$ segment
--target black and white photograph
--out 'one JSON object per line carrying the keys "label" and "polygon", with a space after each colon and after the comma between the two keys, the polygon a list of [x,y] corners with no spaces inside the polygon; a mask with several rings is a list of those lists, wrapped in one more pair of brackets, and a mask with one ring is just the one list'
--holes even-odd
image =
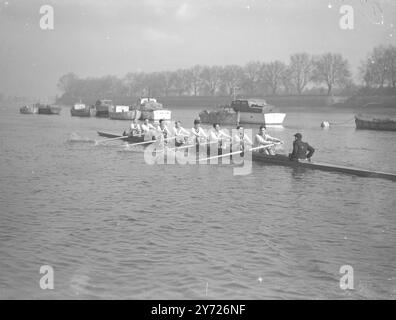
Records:
{"label": "black and white photograph", "polygon": [[[396,0],[14,0],[0,1],[0,300],[126,300],[155,301],[146,311],[147,316],[183,318],[189,315],[243,316],[249,308],[248,300],[396,300]],[[183,306],[182,301],[196,301],[194,309]]]}

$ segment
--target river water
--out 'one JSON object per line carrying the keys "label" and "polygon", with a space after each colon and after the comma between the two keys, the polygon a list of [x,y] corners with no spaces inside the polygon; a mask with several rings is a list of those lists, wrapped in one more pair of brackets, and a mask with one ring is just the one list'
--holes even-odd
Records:
{"label": "river water", "polygon": [[[71,117],[68,109],[64,107],[61,116],[21,115],[16,107],[2,106],[0,121],[0,298],[45,299],[172,299],[394,299],[396,295],[396,221],[395,206],[396,183],[386,180],[356,177],[340,174],[255,164],[250,175],[233,176],[233,165],[147,165],[141,149],[128,150],[118,141],[102,145],[94,145],[97,129],[120,133],[129,123],[104,119]],[[396,132],[356,131],[350,111],[310,110],[301,108],[288,110],[284,128],[270,129],[269,133],[286,141],[284,150],[289,153],[294,132],[301,131],[305,140],[316,148],[315,160],[383,171],[396,172]],[[54,290],[42,290],[39,285],[41,265],[50,265],[54,271]],[[353,290],[341,290],[340,285],[340,267],[350,265],[353,269]],[[185,127],[189,128],[199,109],[173,109],[173,118],[182,120]],[[323,119],[337,124],[326,130],[319,127]]]}

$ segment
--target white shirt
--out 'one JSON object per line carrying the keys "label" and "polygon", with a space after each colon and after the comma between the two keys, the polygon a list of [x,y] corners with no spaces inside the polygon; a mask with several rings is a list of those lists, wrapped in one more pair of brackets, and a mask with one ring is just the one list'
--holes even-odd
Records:
{"label": "white shirt", "polygon": [[[204,129],[200,127],[199,126],[197,130],[194,126],[191,130],[192,136],[194,138],[201,142],[202,142],[208,138],[208,136],[204,130]],[[194,141],[196,141],[195,139]]]}
{"label": "white shirt", "polygon": [[215,130],[211,130],[210,135],[210,141],[213,142],[218,142],[220,140],[227,138],[231,138],[230,136],[221,130],[217,131]]}
{"label": "white shirt", "polygon": [[133,121],[130,126],[130,129],[133,130],[141,131],[141,125],[137,123],[133,123]]}
{"label": "white shirt", "polygon": [[150,123],[147,124],[147,125],[143,123],[141,126],[141,129],[145,132],[147,132],[151,130],[155,130],[155,127]]}
{"label": "white shirt", "polygon": [[191,134],[187,131],[187,130],[182,127],[178,127],[180,128],[173,127],[173,132],[175,136],[180,136],[187,135],[187,136]]}
{"label": "white shirt", "polygon": [[170,132],[166,125],[165,124],[163,128],[160,127],[162,126],[158,126],[156,130],[160,133],[164,134],[164,133],[168,135],[170,134]]}
{"label": "white shirt", "polygon": [[266,145],[271,144],[274,142],[280,142],[280,140],[276,138],[274,138],[267,134],[262,135],[256,134],[255,138],[255,142],[256,146]]}
{"label": "white shirt", "polygon": [[253,144],[250,138],[245,134],[244,133],[242,139],[239,133],[237,133],[234,137],[234,141],[237,143],[242,144],[244,142],[246,144],[253,145]]}

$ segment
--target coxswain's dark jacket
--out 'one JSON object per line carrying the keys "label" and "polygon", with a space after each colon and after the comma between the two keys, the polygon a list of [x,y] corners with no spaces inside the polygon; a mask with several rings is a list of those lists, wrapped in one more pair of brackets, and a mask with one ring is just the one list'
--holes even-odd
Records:
{"label": "coxswain's dark jacket", "polygon": [[304,159],[310,159],[315,151],[315,149],[305,142],[297,140],[293,142],[293,152],[289,155],[292,160]]}

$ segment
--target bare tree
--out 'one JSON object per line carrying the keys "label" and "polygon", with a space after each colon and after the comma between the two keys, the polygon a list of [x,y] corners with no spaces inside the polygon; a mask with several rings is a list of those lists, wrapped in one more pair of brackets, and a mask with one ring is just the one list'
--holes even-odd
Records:
{"label": "bare tree", "polygon": [[244,80],[242,85],[245,90],[248,94],[254,94],[258,86],[261,79],[262,63],[258,61],[250,61],[245,65],[243,69],[244,71]]}
{"label": "bare tree", "polygon": [[213,66],[211,67],[203,67],[203,69],[201,73],[201,78],[209,94],[213,96],[215,95],[219,88],[221,83],[221,79],[222,67],[218,66]]}
{"label": "bare tree", "polygon": [[292,79],[291,73],[292,75],[292,69],[291,71],[290,67],[286,67],[286,68],[282,75],[281,80],[282,85],[284,89],[284,93],[286,94],[290,94],[291,93],[294,86],[294,85],[291,79]]}
{"label": "bare tree", "polygon": [[196,65],[189,69],[188,70],[188,74],[193,95],[195,96],[199,95],[200,91],[202,87],[203,83],[201,76],[203,69],[203,67],[199,65]]}
{"label": "bare tree", "polygon": [[372,52],[369,54],[367,59],[361,63],[359,70],[359,74],[360,76],[368,87],[377,86],[381,88],[385,86],[386,83],[394,88],[396,87],[396,47],[392,46],[385,47],[381,45],[374,48]]}
{"label": "bare tree", "polygon": [[174,87],[177,92],[178,96],[181,96],[186,94],[190,94],[191,86],[189,80],[189,75],[188,70],[184,69],[179,69],[174,72],[173,73],[172,82],[173,80]]}
{"label": "bare tree", "polygon": [[222,69],[221,76],[221,82],[222,84],[225,88],[228,95],[233,95],[235,89],[236,90],[240,86],[243,80],[244,75],[243,72],[243,68],[237,65],[227,65]]}
{"label": "bare tree", "polygon": [[351,75],[349,68],[348,61],[343,58],[341,54],[326,53],[317,57],[314,62],[313,80],[318,83],[325,83],[328,89],[327,94],[330,96],[335,85],[341,86],[348,82]]}
{"label": "bare tree", "polygon": [[313,63],[312,58],[306,53],[298,53],[290,56],[290,64],[289,68],[290,72],[290,79],[296,89],[297,92],[300,96],[308,83],[311,79],[312,75]]}
{"label": "bare tree", "polygon": [[385,54],[385,58],[387,67],[387,73],[386,75],[389,82],[389,85],[393,87],[394,88],[396,88],[396,47],[391,45],[386,48]]}
{"label": "bare tree", "polygon": [[57,85],[58,89],[65,93],[67,92],[71,92],[73,89],[73,85],[74,87],[77,79],[78,81],[78,76],[77,76],[73,73],[69,73],[60,77],[60,78]]}
{"label": "bare tree", "polygon": [[267,64],[264,64],[262,68],[262,73],[264,81],[271,89],[272,90],[272,94],[276,95],[280,84],[281,84],[283,75],[286,69],[286,64],[280,61],[274,61]]}

